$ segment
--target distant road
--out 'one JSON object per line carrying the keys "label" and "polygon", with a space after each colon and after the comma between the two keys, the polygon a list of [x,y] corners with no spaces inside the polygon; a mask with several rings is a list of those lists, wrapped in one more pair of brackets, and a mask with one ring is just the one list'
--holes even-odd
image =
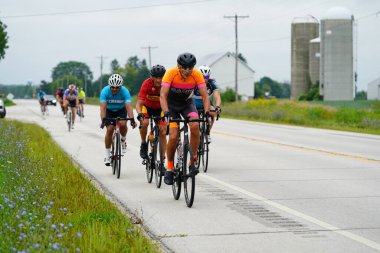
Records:
{"label": "distant road", "polygon": [[117,179],[112,175],[110,167],[103,166],[104,144],[104,130],[99,129],[99,107],[85,106],[85,121],[76,123],[75,129],[69,133],[59,107],[50,107],[50,116],[43,118],[36,100],[16,100],[17,106],[7,108],[7,117],[38,123],[50,132],[55,141],[107,190],[132,212],[137,214],[142,218],[147,230],[171,252],[262,252],[269,253],[322,252],[347,253],[380,252],[380,136],[233,120],[220,119],[215,125],[212,137],[209,172],[197,175],[195,201],[192,208],[187,208],[182,195],[178,202],[173,199],[171,187],[164,185],[159,189],[146,182],[145,170],[139,157],[140,140],[137,129],[128,129],[128,153],[123,159],[121,178]]}

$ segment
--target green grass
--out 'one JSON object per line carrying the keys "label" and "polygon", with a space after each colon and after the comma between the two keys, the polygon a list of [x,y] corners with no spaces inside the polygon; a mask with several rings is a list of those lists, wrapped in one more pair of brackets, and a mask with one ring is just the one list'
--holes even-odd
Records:
{"label": "green grass", "polygon": [[0,231],[0,252],[47,252],[51,251],[72,252],[159,252],[157,244],[145,237],[140,226],[135,225],[90,182],[71,161],[69,157],[52,140],[48,133],[36,125],[4,120],[0,120],[0,214],[1,218]]}
{"label": "green grass", "polygon": [[223,106],[222,117],[251,120],[274,123],[279,123],[293,125],[339,130],[373,134],[380,134],[380,101],[370,101],[331,102],[322,102],[318,103],[312,102],[303,102],[271,99],[267,100],[263,99],[259,99],[246,102],[230,103]]}
{"label": "green grass", "polygon": [[13,101],[6,98],[4,99],[3,100],[5,107],[16,105]]}

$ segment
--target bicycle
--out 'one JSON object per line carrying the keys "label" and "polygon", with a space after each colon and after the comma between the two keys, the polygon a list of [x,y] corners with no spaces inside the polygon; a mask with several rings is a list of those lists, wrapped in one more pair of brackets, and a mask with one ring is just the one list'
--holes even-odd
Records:
{"label": "bicycle", "polygon": [[[200,123],[200,140],[199,145],[197,151],[197,169],[199,169],[200,165],[201,163],[202,165],[203,170],[206,174],[208,167],[209,148],[209,144],[208,137],[210,133],[210,128],[208,123],[204,121]],[[204,112],[203,110],[198,110],[199,114],[201,118],[205,117]],[[220,119],[219,118],[219,114],[217,114],[216,120]],[[211,110],[210,112],[215,112],[215,110]]]}
{"label": "bicycle", "polygon": [[[150,131],[146,141],[148,148],[148,158],[143,160],[143,163],[146,167],[146,171],[147,179],[148,183],[151,183],[153,178],[153,170],[154,172],[156,185],[157,189],[161,187],[163,173],[164,163],[164,155],[162,151],[162,145],[160,137],[160,128],[158,122],[163,118],[159,116],[150,116],[149,119]],[[156,156],[159,155],[159,158]],[[153,125],[154,122],[154,127]],[[141,124],[140,127],[141,129]]]}
{"label": "bicycle", "polygon": [[[184,123],[183,127],[179,129],[179,137],[177,145],[175,154],[176,158],[176,162],[174,170],[174,178],[172,188],[173,195],[175,200],[179,199],[181,192],[181,185],[183,181],[184,188],[185,200],[188,207],[192,207],[194,201],[195,189],[195,177],[198,173],[197,169],[194,165],[192,148],[189,141],[189,128],[188,123],[193,122],[201,122],[205,121],[205,118],[191,120],[187,117],[184,119],[171,119],[168,121],[179,123]],[[181,133],[183,133],[183,142],[182,139]],[[190,163],[187,162],[190,157]]]}
{"label": "bicycle", "polygon": [[122,118],[123,117],[118,117],[116,118],[107,118],[106,120],[116,121],[116,125],[112,136],[111,154],[111,164],[113,176],[115,173],[118,179],[120,178],[121,166],[121,157],[123,156],[121,152],[122,147],[121,146],[120,122],[120,121],[124,120],[129,121],[127,120],[132,120],[135,118],[130,118],[126,117]]}
{"label": "bicycle", "polygon": [[68,129],[69,133],[71,131],[73,122],[72,121],[72,111],[70,106],[68,106],[67,115],[67,119]]}
{"label": "bicycle", "polygon": [[77,105],[77,110],[76,112],[79,117],[80,121],[82,121],[83,115],[83,104],[81,103],[79,103],[78,107]]}
{"label": "bicycle", "polygon": [[42,115],[45,116],[47,110],[46,101],[44,100],[40,100],[40,106]]}

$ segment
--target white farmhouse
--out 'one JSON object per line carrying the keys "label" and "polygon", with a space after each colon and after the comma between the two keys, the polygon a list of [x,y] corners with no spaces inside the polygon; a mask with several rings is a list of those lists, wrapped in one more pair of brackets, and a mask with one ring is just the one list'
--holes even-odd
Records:
{"label": "white farmhouse", "polygon": [[[235,89],[235,54],[228,52],[225,53],[220,53],[207,55],[197,61],[197,66],[208,65],[211,69],[211,78],[215,79],[219,88],[224,91],[227,87]],[[246,64],[246,63],[239,59],[238,62],[238,93],[242,98],[244,100],[253,99],[254,95],[254,75],[255,71]]]}
{"label": "white farmhouse", "polygon": [[380,100],[380,78],[377,79],[373,81],[368,84],[367,95],[367,99],[370,100]]}

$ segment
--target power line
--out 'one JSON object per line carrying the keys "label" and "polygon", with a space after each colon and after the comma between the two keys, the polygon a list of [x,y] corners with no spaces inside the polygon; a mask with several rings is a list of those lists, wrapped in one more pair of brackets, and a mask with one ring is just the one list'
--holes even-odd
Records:
{"label": "power line", "polygon": [[169,6],[173,6],[191,4],[203,3],[204,2],[219,1],[217,0],[199,0],[197,1],[178,2],[172,3],[155,4],[147,5],[136,6],[126,7],[115,8],[99,9],[93,10],[71,11],[62,12],[42,13],[34,14],[16,15],[12,15],[0,17],[0,18],[4,19],[15,18],[24,18],[33,17],[54,16],[65,15],[78,14],[82,14],[97,13],[104,12],[117,11],[135,9],[139,9],[156,7]]}

